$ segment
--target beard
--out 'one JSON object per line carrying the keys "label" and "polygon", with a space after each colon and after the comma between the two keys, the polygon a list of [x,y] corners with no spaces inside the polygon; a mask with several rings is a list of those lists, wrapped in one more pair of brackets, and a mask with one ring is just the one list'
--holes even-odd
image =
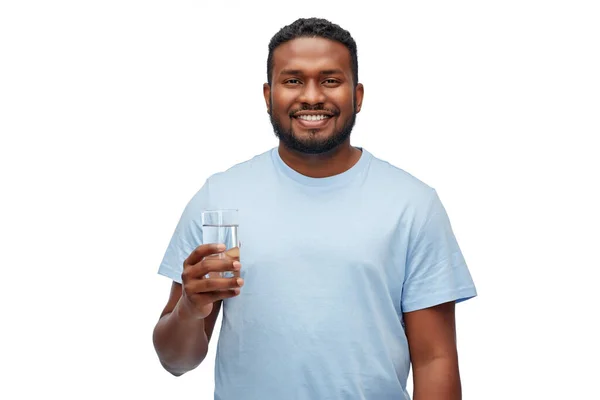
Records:
{"label": "beard", "polygon": [[356,112],[353,113],[339,130],[334,131],[332,135],[323,139],[319,139],[316,135],[317,130],[309,130],[311,136],[305,140],[296,135],[291,126],[286,130],[282,125],[280,120],[273,115],[272,111],[269,111],[270,120],[274,130],[275,135],[286,147],[299,153],[315,155],[330,152],[346,141],[350,136],[356,120]]}

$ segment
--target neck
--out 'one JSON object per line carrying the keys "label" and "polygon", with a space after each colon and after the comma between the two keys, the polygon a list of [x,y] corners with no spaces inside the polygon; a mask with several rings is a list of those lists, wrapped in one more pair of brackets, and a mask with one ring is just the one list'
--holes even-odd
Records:
{"label": "neck", "polygon": [[280,157],[290,168],[303,175],[313,178],[324,178],[340,174],[346,171],[356,164],[361,157],[362,151],[356,148],[351,146],[348,140],[329,152],[320,154],[304,154],[288,148],[280,142],[278,149]]}

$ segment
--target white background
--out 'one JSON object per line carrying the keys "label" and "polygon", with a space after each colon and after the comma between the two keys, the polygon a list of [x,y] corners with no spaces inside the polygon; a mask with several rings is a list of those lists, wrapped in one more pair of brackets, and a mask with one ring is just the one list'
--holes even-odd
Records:
{"label": "white background", "polygon": [[359,45],[359,78],[365,87],[364,105],[353,134],[353,142],[435,187],[445,205],[480,294],[456,309],[464,400],[509,399],[599,398],[597,387],[599,348],[597,277],[600,244],[598,136],[600,132],[600,15],[595,1],[455,1],[386,3],[337,1],[252,3],[184,1],[12,1],[0,4],[0,81],[1,265],[0,292],[2,308],[0,397],[4,399],[63,398],[94,399],[212,399],[215,340],[204,365],[177,379],[161,368],[151,343],[152,329],[168,297],[170,282],[155,273],[183,208],[209,174],[218,172],[276,145],[262,96],[268,42],[278,29],[300,17],[323,16],[349,30]]}

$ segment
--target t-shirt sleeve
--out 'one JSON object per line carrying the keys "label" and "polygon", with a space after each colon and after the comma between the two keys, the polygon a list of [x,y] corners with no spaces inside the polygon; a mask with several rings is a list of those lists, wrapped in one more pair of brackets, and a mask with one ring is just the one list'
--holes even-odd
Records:
{"label": "t-shirt sleeve", "polygon": [[461,302],[477,295],[475,286],[454,234],[446,211],[436,191],[432,189],[431,197],[424,222],[409,246],[401,300],[402,312],[409,312],[452,301]]}
{"label": "t-shirt sleeve", "polygon": [[182,282],[181,276],[183,269],[183,264],[191,252],[197,247],[202,244],[201,211],[207,208],[208,202],[208,179],[203,186],[192,198],[186,206],[175,229],[158,270],[159,274],[169,278],[179,283]]}

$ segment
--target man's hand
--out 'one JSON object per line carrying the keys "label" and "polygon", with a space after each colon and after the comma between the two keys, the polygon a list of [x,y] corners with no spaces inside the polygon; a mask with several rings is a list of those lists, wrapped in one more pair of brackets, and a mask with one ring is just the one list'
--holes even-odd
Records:
{"label": "man's hand", "polygon": [[[243,284],[243,280],[239,276],[241,265],[239,261],[239,249],[235,248],[223,253],[225,249],[224,245],[206,244],[196,248],[185,261],[182,276],[182,287],[181,306],[185,309],[187,314],[200,319],[206,318],[212,311],[214,302],[237,296],[240,292],[240,288]],[[220,273],[232,271],[234,276],[230,278],[222,278]]]}

